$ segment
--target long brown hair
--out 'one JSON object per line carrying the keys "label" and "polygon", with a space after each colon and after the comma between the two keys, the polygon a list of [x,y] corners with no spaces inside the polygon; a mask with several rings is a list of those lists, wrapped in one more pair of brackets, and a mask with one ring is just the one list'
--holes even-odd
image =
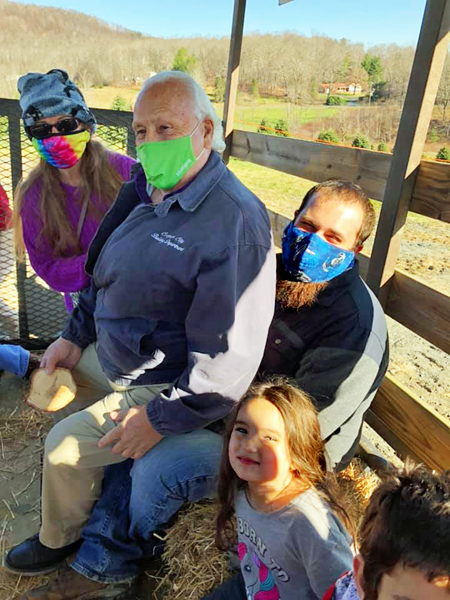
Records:
{"label": "long brown hair", "polygon": [[[18,260],[24,260],[25,254],[21,216],[21,212],[26,194],[30,187],[38,180],[40,184],[40,200],[39,209],[43,227],[38,238],[51,244],[55,257],[67,256],[68,251],[76,254],[82,252],[75,232],[70,223],[66,210],[64,193],[57,169],[42,159],[25,180],[21,180],[16,189],[13,221],[14,227],[16,252]],[[95,140],[90,140],[80,160],[81,166],[81,184],[78,190],[78,199],[81,206],[85,199],[95,195],[101,203],[99,206],[89,201],[87,214],[100,220],[114,200],[123,182],[122,178],[113,167],[108,159],[108,151],[101,143]]]}
{"label": "long brown hair", "polygon": [[303,490],[314,487],[322,498],[329,504],[331,508],[342,520],[351,534],[354,535],[354,527],[347,513],[337,500],[338,495],[336,479],[333,473],[327,473],[324,449],[316,410],[309,396],[303,391],[293,385],[286,378],[272,378],[271,380],[252,386],[232,410],[228,421],[224,438],[218,485],[218,495],[219,509],[216,521],[215,543],[219,549],[226,550],[236,541],[234,518],[234,503],[237,492],[247,484],[237,476],[230,463],[228,455],[228,447],[239,411],[251,399],[265,399],[276,407],[283,418],[290,461],[295,477],[302,485]]}

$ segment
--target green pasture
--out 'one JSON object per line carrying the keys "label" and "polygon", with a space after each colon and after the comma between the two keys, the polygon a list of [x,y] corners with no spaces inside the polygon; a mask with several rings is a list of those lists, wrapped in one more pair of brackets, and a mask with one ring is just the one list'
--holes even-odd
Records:
{"label": "green pasture", "polygon": [[[267,124],[272,126],[282,118],[290,127],[297,127],[318,119],[330,118],[337,114],[341,107],[330,107],[323,105],[318,105],[302,106],[294,104],[274,98],[261,98],[253,99],[246,95],[241,94],[238,99],[235,111],[234,126],[238,129],[246,131],[256,131],[262,120],[265,119]],[[223,118],[223,103],[215,103],[214,106],[219,116]]]}

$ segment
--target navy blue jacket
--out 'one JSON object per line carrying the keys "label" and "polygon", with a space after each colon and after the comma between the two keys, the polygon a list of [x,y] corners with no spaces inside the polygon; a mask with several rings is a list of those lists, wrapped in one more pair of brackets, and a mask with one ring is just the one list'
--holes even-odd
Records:
{"label": "navy blue jacket", "polygon": [[147,413],[154,428],[163,435],[191,431],[224,417],[250,384],[261,360],[274,309],[276,266],[269,221],[264,205],[225,166],[214,151],[200,173],[185,187],[169,195],[158,205],[152,204],[147,193],[145,176],[140,165],[133,180],[123,186],[114,204],[105,217],[89,250],[86,269],[92,276],[92,286],[80,295],[79,305],[72,314],[62,335],[82,348],[96,340],[99,361],[107,377],[115,383],[128,386],[168,383],[167,389],[148,405]]}
{"label": "navy blue jacket", "polygon": [[[295,379],[299,387],[311,395],[319,412],[319,422],[327,453],[328,467],[337,469],[345,467],[355,454],[360,437],[364,417],[388,368],[389,352],[386,320],[378,300],[359,276],[359,266],[356,260],[354,267],[329,282],[328,286],[320,292],[314,304],[297,309],[283,309],[277,302],[274,318],[270,328],[265,352],[260,368],[260,377],[276,374],[288,376]],[[280,254],[277,256],[281,279],[287,278],[284,273]]]}

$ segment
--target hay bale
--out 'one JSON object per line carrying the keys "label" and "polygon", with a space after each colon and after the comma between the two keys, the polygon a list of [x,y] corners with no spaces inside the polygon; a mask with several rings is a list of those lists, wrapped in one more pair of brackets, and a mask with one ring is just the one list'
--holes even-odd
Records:
{"label": "hay bale", "polygon": [[56,573],[50,576],[34,577],[16,576],[9,573],[3,569],[0,569],[0,596],[1,600],[18,600],[24,592],[29,591],[46,584],[57,577]]}
{"label": "hay bale", "polygon": [[[39,456],[42,451],[44,438],[51,425],[51,419],[37,412],[24,404],[18,404],[16,408],[9,412],[0,415],[0,463],[2,460],[3,493],[2,508],[7,509],[0,523],[0,561],[4,557],[11,544],[11,533],[17,518],[29,519],[31,525],[39,516],[39,502],[28,509],[22,508],[21,504],[27,499],[31,488],[35,486],[39,480],[41,468]],[[14,575],[0,567],[0,600],[18,600],[23,593],[45,584],[50,581],[50,577],[26,577]],[[20,477],[27,481],[22,485]],[[7,491],[10,495],[7,501]]]}
{"label": "hay bale", "polygon": [[360,459],[354,458],[346,469],[339,473],[337,479],[342,502],[349,516],[355,524],[356,531],[358,529],[371,495],[375,488],[379,486],[380,480],[374,472],[368,469]]}
{"label": "hay bale", "polygon": [[232,573],[229,567],[228,554],[219,551],[215,546],[214,541],[215,528],[214,523],[217,510],[216,504],[211,501],[203,501],[190,505],[180,512],[175,523],[168,531],[166,537],[166,547],[162,557],[164,565],[164,571],[155,592],[155,598],[162,598],[199,600],[215,588],[231,577]]}

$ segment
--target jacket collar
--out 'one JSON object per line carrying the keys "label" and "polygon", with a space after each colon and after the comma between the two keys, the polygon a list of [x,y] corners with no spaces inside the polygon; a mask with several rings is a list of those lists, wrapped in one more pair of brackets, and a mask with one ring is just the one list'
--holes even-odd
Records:
{"label": "jacket collar", "polygon": [[[167,195],[162,202],[154,206],[155,214],[160,217],[165,217],[174,203],[178,202],[181,208],[187,212],[194,212],[200,205],[225,173],[226,168],[217,152],[212,151],[207,162],[195,178],[183,187]],[[151,204],[150,197],[153,187],[147,190],[147,183],[142,165],[138,164],[134,170],[134,178],[136,190],[141,201],[146,204]]]}

